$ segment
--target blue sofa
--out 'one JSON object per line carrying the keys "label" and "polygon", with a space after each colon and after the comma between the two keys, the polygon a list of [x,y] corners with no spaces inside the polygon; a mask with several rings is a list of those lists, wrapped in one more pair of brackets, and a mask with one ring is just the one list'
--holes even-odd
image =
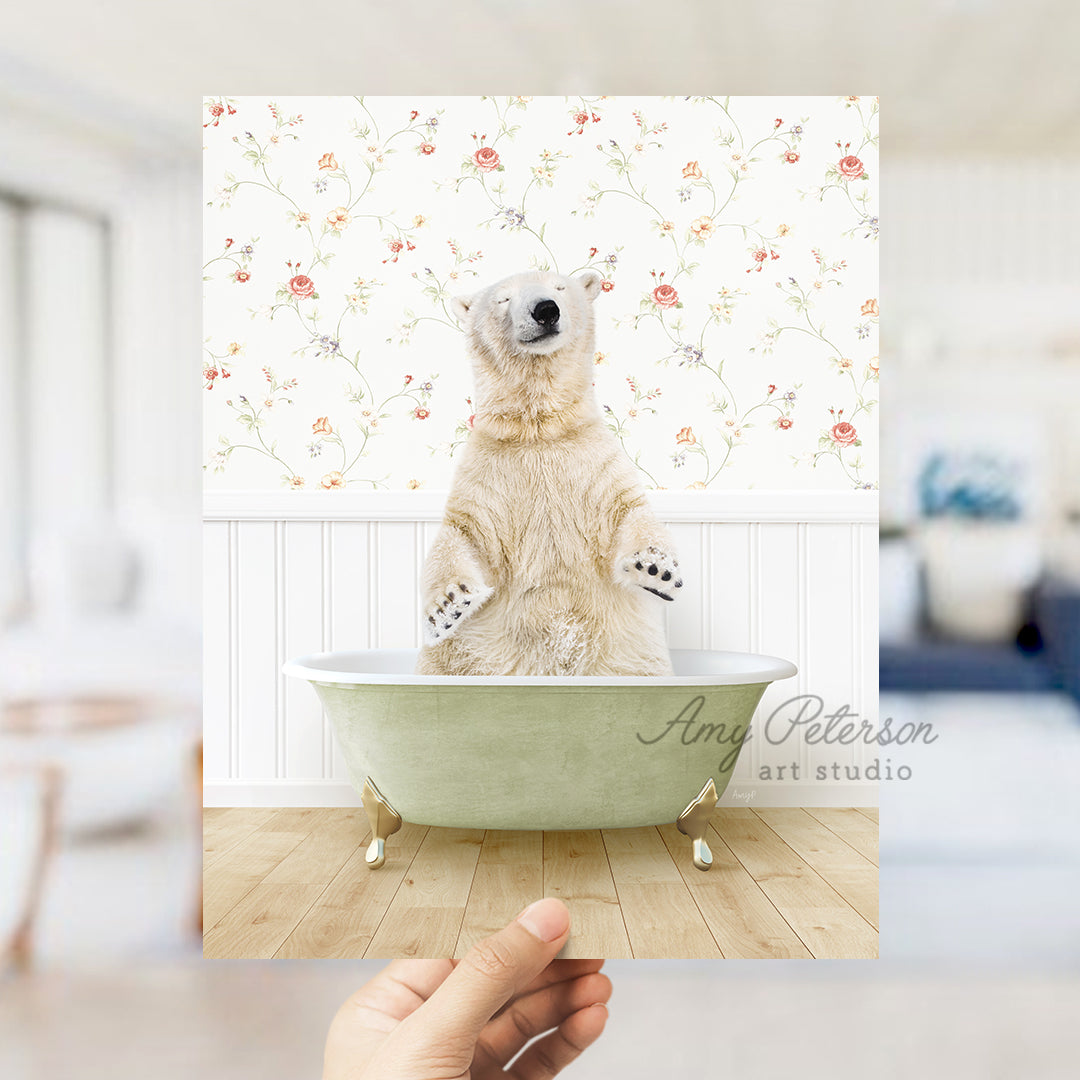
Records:
{"label": "blue sofa", "polygon": [[997,691],[1032,692],[1064,690],[1080,701],[1080,586],[1048,578],[1039,584],[1032,595],[1030,621],[1015,642],[989,645],[949,641],[928,634],[913,644],[880,646],[880,688],[889,691]]}

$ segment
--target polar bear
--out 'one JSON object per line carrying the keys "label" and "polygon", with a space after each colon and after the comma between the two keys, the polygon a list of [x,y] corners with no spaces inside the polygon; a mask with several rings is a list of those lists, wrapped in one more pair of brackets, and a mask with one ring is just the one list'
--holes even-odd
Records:
{"label": "polar bear", "polygon": [[416,669],[419,674],[480,675],[658,675],[672,672],[664,631],[663,602],[673,600],[683,585],[670,536],[650,512],[637,471],[603,420],[592,385],[594,362],[594,300],[601,291],[601,277],[592,270],[573,278],[540,271],[517,274],[471,296],[454,298],[451,308],[465,330],[475,381],[473,428],[455,472],[442,524],[426,560],[421,588],[425,640]]}

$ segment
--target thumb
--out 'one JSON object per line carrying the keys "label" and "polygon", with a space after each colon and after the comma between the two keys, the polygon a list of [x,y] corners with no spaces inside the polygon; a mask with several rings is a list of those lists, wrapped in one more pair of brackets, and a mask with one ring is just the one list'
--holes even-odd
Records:
{"label": "thumb", "polygon": [[462,960],[423,1006],[409,1019],[415,1035],[438,1046],[450,1044],[467,1045],[470,1050],[487,1022],[516,994],[526,987],[554,958],[567,940],[570,926],[569,911],[561,901],[546,897],[527,907],[508,926],[473,946]]}

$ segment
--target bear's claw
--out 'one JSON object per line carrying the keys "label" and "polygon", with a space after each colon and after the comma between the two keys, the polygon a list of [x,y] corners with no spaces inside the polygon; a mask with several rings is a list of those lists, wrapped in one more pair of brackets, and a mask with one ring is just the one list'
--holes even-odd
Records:
{"label": "bear's claw", "polygon": [[426,607],[425,640],[428,645],[435,645],[451,636],[460,625],[460,620],[490,596],[492,590],[485,586],[458,582],[447,585]]}
{"label": "bear's claw", "polygon": [[[683,582],[678,572],[678,562],[657,548],[650,547],[644,551],[636,552],[621,561],[623,573],[623,582],[628,585],[637,585],[649,592],[669,601],[674,600],[676,591],[682,588]],[[666,588],[657,587],[662,581]]]}

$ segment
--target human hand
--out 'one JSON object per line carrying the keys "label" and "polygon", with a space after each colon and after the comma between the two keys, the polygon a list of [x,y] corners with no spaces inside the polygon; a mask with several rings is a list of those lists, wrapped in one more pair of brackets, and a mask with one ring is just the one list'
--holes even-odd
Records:
{"label": "human hand", "polygon": [[[603,960],[554,960],[569,935],[569,912],[559,900],[545,899],[530,906],[505,928],[474,946],[463,960],[395,960],[345,1002],[331,1024],[326,1047],[323,1080],[481,1080],[506,1075],[521,1080],[545,1080],[556,1075],[601,1035],[606,1019],[611,983],[600,971]],[[532,1038],[547,1032],[517,1059],[507,1073],[506,1066]]]}

